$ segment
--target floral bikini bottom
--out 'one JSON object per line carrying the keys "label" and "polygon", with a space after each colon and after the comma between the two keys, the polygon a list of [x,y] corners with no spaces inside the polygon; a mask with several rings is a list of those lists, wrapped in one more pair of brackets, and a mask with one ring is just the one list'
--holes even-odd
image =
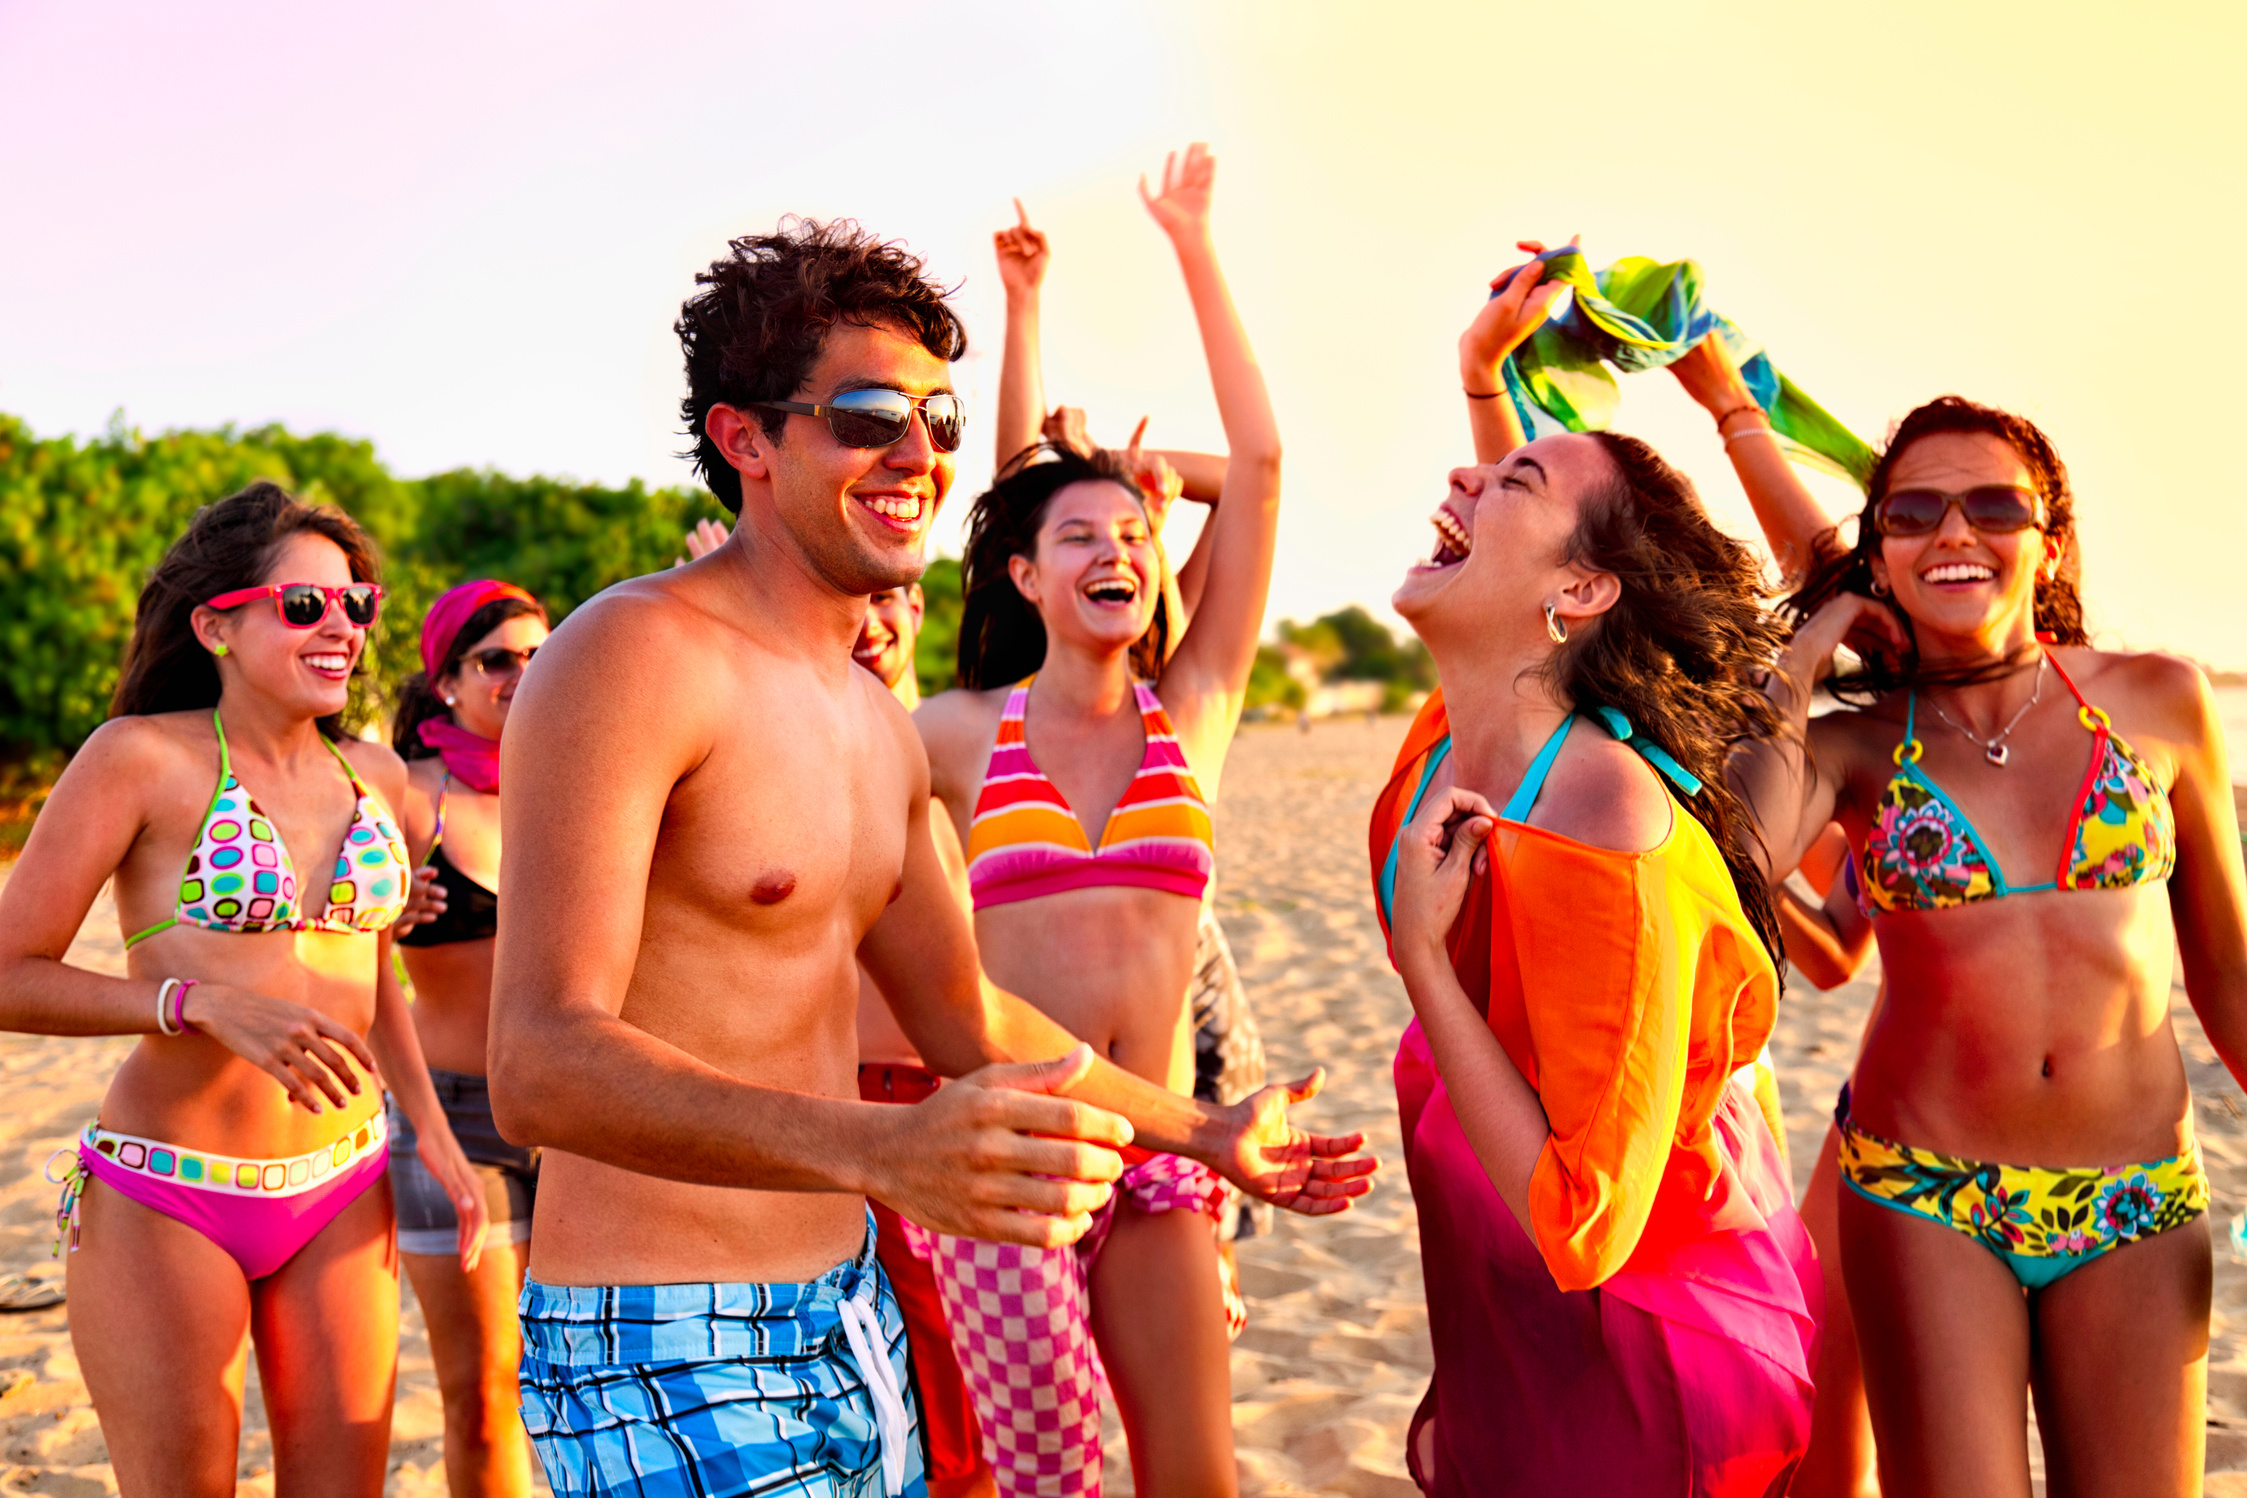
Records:
{"label": "floral bikini bottom", "polygon": [[2189,1139],[2181,1155],[2145,1164],[2067,1169],[2003,1165],[1954,1157],[1880,1138],[1858,1128],[1851,1115],[1846,1084],[1836,1105],[1840,1174],[1848,1187],[1866,1200],[1950,1227],[1979,1242],[2002,1259],[2025,1289],[2041,1289],[2105,1252],[2185,1224],[2208,1210],[2208,1184],[2196,1143]]}

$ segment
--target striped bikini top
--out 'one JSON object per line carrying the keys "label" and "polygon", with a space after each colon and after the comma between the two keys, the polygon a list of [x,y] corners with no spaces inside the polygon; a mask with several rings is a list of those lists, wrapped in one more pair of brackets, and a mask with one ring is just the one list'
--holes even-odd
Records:
{"label": "striped bikini top", "polygon": [[357,794],[354,815],[337,855],[320,916],[305,916],[299,904],[299,879],[295,864],[272,822],[233,773],[223,726],[215,709],[212,717],[220,754],[218,785],[182,875],[173,915],[126,939],[127,947],[178,924],[244,935],[285,929],[368,933],[395,923],[406,901],[410,864],[397,829],[336,746],[324,740]]}
{"label": "striped bikini top", "polygon": [[974,811],[967,852],[968,876],[975,910],[1083,888],[1127,885],[1202,899],[1214,874],[1213,830],[1205,801],[1179,747],[1171,721],[1153,690],[1143,682],[1133,682],[1146,745],[1133,781],[1109,817],[1095,849],[1076,814],[1031,757],[1025,738],[1024,717],[1031,677],[1010,692]]}
{"label": "striped bikini top", "polygon": [[2054,890],[2121,888],[2168,879],[2175,863],[2175,817],[2166,791],[2099,709],[2088,704],[2056,657],[2045,657],[2079,703],[2078,719],[2093,736],[2089,764],[2071,805],[2069,833],[2061,863],[2051,881],[2026,885],[2010,884],[1962,809],[1918,766],[1925,749],[1916,736],[1916,692],[1908,703],[1904,740],[1893,753],[1897,769],[1885,787],[1864,844],[1859,902],[1867,916],[1950,908],[2014,894]]}

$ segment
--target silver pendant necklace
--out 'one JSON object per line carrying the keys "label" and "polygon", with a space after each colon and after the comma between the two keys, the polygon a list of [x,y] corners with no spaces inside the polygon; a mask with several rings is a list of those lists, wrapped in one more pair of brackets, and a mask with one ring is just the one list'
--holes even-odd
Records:
{"label": "silver pendant necklace", "polygon": [[1941,720],[1983,749],[1986,760],[1996,768],[2005,768],[2011,752],[2006,741],[2040,699],[2048,656],[2040,652],[2035,685],[2030,698],[1996,736],[1985,741],[1949,716],[1931,696],[1930,705]]}

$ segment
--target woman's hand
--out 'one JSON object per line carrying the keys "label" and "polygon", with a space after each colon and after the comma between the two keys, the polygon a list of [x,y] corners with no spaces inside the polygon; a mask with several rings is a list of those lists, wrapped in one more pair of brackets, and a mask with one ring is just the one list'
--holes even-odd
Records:
{"label": "woman's hand", "polygon": [[1835,651],[1845,644],[1861,657],[1885,652],[1899,657],[1909,652],[1911,640],[1890,605],[1854,592],[1843,592],[1829,601],[1797,628],[1777,667],[1797,688],[1797,706],[1806,709],[1810,691],[1835,671]]}
{"label": "woman's hand", "polygon": [[1175,152],[1167,154],[1160,193],[1150,194],[1145,176],[1140,177],[1139,191],[1146,208],[1175,243],[1185,244],[1207,240],[1216,162],[1204,143],[1191,143],[1182,162]]}
{"label": "woman's hand", "polygon": [[684,538],[688,556],[675,559],[674,566],[683,565],[689,560],[700,560],[722,546],[729,537],[730,531],[724,523],[706,518],[698,521]]}
{"label": "woman's hand", "polygon": [[1097,445],[1090,436],[1087,428],[1085,412],[1080,408],[1057,406],[1043,421],[1041,436],[1055,446],[1088,458],[1097,450]]}
{"label": "woman's hand", "polygon": [[1723,340],[1721,330],[1714,330],[1686,354],[1669,365],[1669,370],[1692,398],[1715,418],[1721,418],[1733,410],[1760,410]]}
{"label": "woman's hand", "polygon": [[436,882],[436,871],[433,865],[425,865],[413,872],[407,901],[392,929],[393,938],[402,936],[415,927],[433,922],[447,910],[446,888]]}
{"label": "woman's hand", "polygon": [[1498,816],[1484,796],[1454,786],[1443,793],[1429,796],[1421,811],[1398,839],[1398,867],[1391,914],[1391,936],[1401,972],[1408,962],[1429,959],[1447,963],[1445,942],[1459,915],[1471,878],[1488,872],[1486,842]]}
{"label": "woman's hand", "polygon": [[1143,439],[1151,418],[1143,417],[1120,458],[1142,493],[1151,531],[1159,537],[1171,506],[1184,493],[1184,479],[1161,454],[1145,451]]}
{"label": "woman's hand", "polygon": [[[1462,379],[1470,393],[1485,395],[1499,392],[1497,367],[1543,323],[1566,283],[1543,281],[1544,263],[1535,259],[1495,276],[1489,287],[1496,294],[1487,300],[1458,341]],[[1516,246],[1534,256],[1545,252],[1541,241],[1519,241]]]}
{"label": "woman's hand", "polygon": [[1038,292],[1050,260],[1050,246],[1045,235],[1031,226],[1021,201],[1017,198],[1013,200],[1019,223],[994,233],[994,247],[1002,285],[1009,300],[1034,297]]}
{"label": "woman's hand", "polygon": [[444,1190],[454,1208],[459,1222],[458,1249],[463,1273],[473,1273],[480,1259],[490,1218],[482,1179],[441,1116],[436,1127],[416,1129],[416,1154],[423,1165]]}
{"label": "woman's hand", "polygon": [[322,1097],[338,1109],[364,1088],[360,1077],[379,1078],[379,1067],[365,1040],[344,1025],[306,1006],[225,984],[198,982],[186,991],[181,1017],[194,1029],[209,1036],[274,1077],[295,1104],[314,1114],[322,1113]]}

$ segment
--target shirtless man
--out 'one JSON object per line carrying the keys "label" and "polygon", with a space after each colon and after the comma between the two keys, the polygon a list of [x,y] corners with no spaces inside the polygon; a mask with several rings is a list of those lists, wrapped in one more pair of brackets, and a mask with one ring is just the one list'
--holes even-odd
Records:
{"label": "shirtless man", "polygon": [[[913,1253],[896,1212],[881,1202],[868,1201],[877,1224],[876,1254],[904,1318],[918,1400],[926,1482],[930,1498],[996,1498],[995,1478],[982,1453],[976,1415],[956,1356],[931,1265]],[[866,1102],[915,1104],[933,1094],[941,1080],[926,1066],[863,967],[857,991],[858,1095]],[[919,583],[911,583],[870,594],[851,659],[875,676],[909,713],[921,703],[914,658],[926,601]],[[930,817],[930,830],[945,877],[963,906],[968,900],[965,861],[947,815]],[[705,519],[685,539],[689,556],[698,560],[724,544],[730,531],[721,523]]]}
{"label": "shirtless man", "polygon": [[[927,763],[909,716],[851,657],[868,594],[914,581],[961,435],[948,371],[965,334],[916,259],[845,226],[806,225],[734,242],[681,314],[690,388],[683,407],[703,477],[740,520],[731,539],[699,562],[620,585],[578,610],[551,639],[517,697],[506,742],[508,797],[490,1054],[494,1114],[509,1139],[547,1150],[523,1307],[525,1419],[557,1494],[913,1493],[925,1491],[901,1318],[873,1257],[866,1195],[946,1233],[1051,1247],[1085,1233],[1130,1140],[1207,1162],[1253,1194],[1313,1215],[1342,1210],[1371,1186],[1361,1136],[1307,1136],[1286,1119],[1319,1077],[1219,1110],[1130,1077],[980,975],[969,924],[940,867],[929,825]],[[926,1063],[960,1080],[910,1108],[862,1104],[855,1084],[857,963],[863,963]]]}

